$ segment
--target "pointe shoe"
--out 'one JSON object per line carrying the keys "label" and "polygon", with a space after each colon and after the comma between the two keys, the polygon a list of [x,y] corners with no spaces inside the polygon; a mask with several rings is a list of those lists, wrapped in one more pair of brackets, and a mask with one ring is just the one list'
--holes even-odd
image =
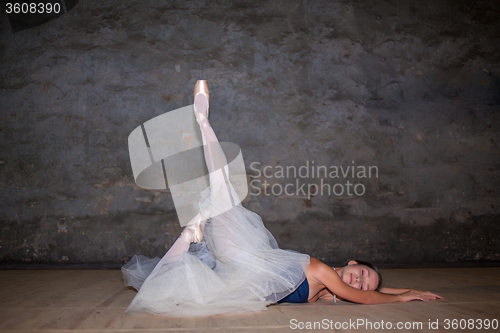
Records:
{"label": "pointe shoe", "polygon": [[209,93],[208,86],[205,80],[198,80],[195,85],[194,92],[194,110],[195,116],[197,121],[201,127],[205,127],[209,125],[208,119],[209,109]]}
{"label": "pointe shoe", "polygon": [[203,232],[203,228],[205,224],[205,221],[202,221],[200,216],[196,215],[186,226],[181,235],[188,243],[200,243],[204,238]]}

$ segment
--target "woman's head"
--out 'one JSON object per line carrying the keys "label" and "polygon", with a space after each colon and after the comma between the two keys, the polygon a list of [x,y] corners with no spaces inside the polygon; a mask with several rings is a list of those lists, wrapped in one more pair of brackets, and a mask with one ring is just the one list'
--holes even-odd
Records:
{"label": "woman's head", "polygon": [[348,265],[344,267],[341,274],[341,278],[343,282],[355,288],[362,290],[373,290],[378,291],[382,284],[382,277],[377,268],[372,264],[364,261],[356,260],[350,260]]}

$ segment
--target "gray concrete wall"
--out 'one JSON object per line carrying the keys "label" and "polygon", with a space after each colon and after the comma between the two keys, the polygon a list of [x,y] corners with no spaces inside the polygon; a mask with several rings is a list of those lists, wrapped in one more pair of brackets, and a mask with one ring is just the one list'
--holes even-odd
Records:
{"label": "gray concrete wall", "polygon": [[[12,33],[6,14],[1,14],[0,71],[0,196],[0,262],[124,263],[133,255],[162,256],[181,231],[169,191],[146,191],[135,186],[128,154],[127,137],[134,128],[157,115],[192,103],[192,89],[197,79],[207,79],[211,91],[210,120],[220,140],[232,141],[241,147],[254,195],[265,180],[295,190],[296,178],[278,179],[277,167],[312,165],[329,167],[377,166],[379,177],[322,177],[324,182],[339,189],[347,182],[364,185],[364,195],[304,194],[278,195],[278,185],[247,199],[243,205],[259,214],[282,247],[304,252],[333,264],[356,258],[388,264],[491,262],[500,260],[499,143],[500,3],[496,1],[341,1],[116,1],[80,1],[74,9],[57,19],[28,30]],[[320,177],[300,179],[300,184],[321,183]],[[272,177],[257,176],[267,165]]]}

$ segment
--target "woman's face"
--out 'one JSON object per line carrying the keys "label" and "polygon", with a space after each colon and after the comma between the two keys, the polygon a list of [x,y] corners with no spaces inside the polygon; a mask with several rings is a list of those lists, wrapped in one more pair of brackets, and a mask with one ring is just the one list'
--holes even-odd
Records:
{"label": "woman's face", "polygon": [[373,269],[366,266],[365,265],[353,264],[352,265],[350,261],[349,265],[343,268],[341,279],[342,278],[343,282],[355,288],[362,290],[375,290],[378,286],[379,280],[378,275]]}

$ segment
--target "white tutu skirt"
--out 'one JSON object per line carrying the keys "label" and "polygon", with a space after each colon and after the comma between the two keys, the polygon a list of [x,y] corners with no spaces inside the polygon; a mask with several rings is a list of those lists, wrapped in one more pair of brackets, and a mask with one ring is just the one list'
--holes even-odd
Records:
{"label": "white tutu skirt", "polygon": [[169,316],[207,316],[225,313],[237,313],[263,310],[270,304],[275,303],[293,292],[305,279],[310,256],[293,251],[279,249],[276,240],[266,228],[258,215],[246,209],[240,204],[220,214],[216,211],[222,198],[210,193],[208,189],[201,194],[200,211],[203,216],[211,216],[204,228],[204,242],[191,245],[189,251],[177,256],[150,259],[141,255],[136,255],[122,267],[125,285],[133,287],[139,291],[128,308],[127,313],[138,312]]}

